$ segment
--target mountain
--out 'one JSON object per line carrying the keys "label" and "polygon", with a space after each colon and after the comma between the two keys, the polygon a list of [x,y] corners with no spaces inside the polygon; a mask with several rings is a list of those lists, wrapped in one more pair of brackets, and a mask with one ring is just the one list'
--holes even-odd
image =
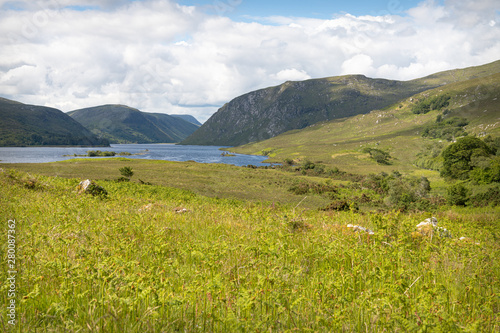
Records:
{"label": "mountain", "polygon": [[184,120],[194,124],[198,126],[200,126],[202,125],[195,117],[191,115],[175,114],[170,114],[170,116],[183,119]]}
{"label": "mountain", "polygon": [[215,145],[226,145],[233,146],[267,139],[290,130],[304,128],[319,122],[354,116],[360,114],[366,114],[373,110],[382,109],[415,94],[450,83],[462,81],[500,72],[500,60],[487,65],[453,70],[434,74],[427,77],[409,81],[400,81],[368,78],[362,75],[351,75],[294,82],[286,82],[278,86],[262,89],[245,94],[234,99],[221,108],[195,132],[180,144]]}
{"label": "mountain", "polygon": [[122,105],[103,105],[67,112],[70,116],[94,133],[107,139],[112,143],[173,143],[180,142],[196,130],[199,126],[182,119],[165,114],[155,113],[146,113],[130,107]]}
{"label": "mountain", "polygon": [[63,112],[57,109],[46,107],[26,104],[2,98],[0,98],[0,146],[61,145],[96,146],[109,146],[109,142],[105,139],[99,138],[93,134],[79,123]]}
{"label": "mountain", "polygon": [[[402,172],[415,171],[420,175],[424,172],[420,168],[437,169],[440,163],[439,154],[447,145],[466,133],[483,138],[487,137],[500,138],[500,72],[488,76],[452,83],[416,94],[382,110],[375,110],[366,114],[318,123],[303,129],[288,131],[270,139],[231,148],[232,152],[270,156],[269,162],[282,162],[286,159],[299,163],[308,160],[322,163],[331,167],[355,173],[365,173],[390,172],[397,170]],[[366,153],[371,149],[387,152],[391,157],[389,164],[378,164]],[[423,113],[415,113],[420,106],[436,100],[447,100],[441,106]]]}

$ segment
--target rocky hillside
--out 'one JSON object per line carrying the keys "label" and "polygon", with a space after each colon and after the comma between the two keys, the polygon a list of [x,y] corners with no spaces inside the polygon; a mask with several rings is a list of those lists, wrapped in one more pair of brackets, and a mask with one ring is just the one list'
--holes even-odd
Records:
{"label": "rocky hillside", "polygon": [[30,146],[51,145],[49,146],[62,145],[95,146],[109,146],[108,141],[93,134],[82,125],[60,110],[43,106],[29,105],[6,99],[0,98],[0,146]]}
{"label": "rocky hillside", "polygon": [[415,94],[450,83],[462,81],[495,73],[500,72],[500,61],[487,65],[443,72],[419,79],[410,81],[399,81],[380,79],[373,79],[360,75],[352,75],[309,80],[297,82],[286,82],[281,85],[251,92],[234,99],[221,108],[193,134],[181,143],[183,144],[214,145],[227,145],[231,146],[264,140],[293,129],[302,129],[318,122],[354,116],[360,114],[366,114],[374,110],[385,108]]}
{"label": "rocky hillside", "polygon": [[130,107],[122,105],[104,105],[94,107],[76,110],[68,113],[71,117],[79,122],[92,132],[107,139],[112,143],[175,143],[183,140],[199,128],[199,126],[180,118],[158,113],[146,113]]}

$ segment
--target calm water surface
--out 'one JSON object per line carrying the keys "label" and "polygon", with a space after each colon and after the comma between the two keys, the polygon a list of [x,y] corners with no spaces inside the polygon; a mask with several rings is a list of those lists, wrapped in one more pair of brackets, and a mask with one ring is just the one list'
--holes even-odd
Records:
{"label": "calm water surface", "polygon": [[133,154],[140,153],[140,155],[125,156],[128,158],[147,159],[177,161],[185,161],[192,160],[201,163],[223,163],[241,166],[246,165],[266,165],[266,163],[260,163],[267,157],[238,154],[224,157],[219,149],[225,147],[215,146],[191,146],[167,144],[114,144],[109,147],[86,148],[74,147],[0,147],[0,163],[41,163],[58,161],[76,158],[74,154],[81,155],[85,154],[89,150],[113,151],[117,153],[122,152],[128,152]]}

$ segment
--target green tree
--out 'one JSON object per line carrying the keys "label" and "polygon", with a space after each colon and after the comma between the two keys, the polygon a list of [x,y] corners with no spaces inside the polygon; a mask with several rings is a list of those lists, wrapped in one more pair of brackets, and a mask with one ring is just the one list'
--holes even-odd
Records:
{"label": "green tree", "polygon": [[478,138],[470,136],[468,136],[458,140],[457,142],[450,145],[442,152],[443,162],[443,166],[440,173],[442,177],[465,180],[469,178],[469,173],[475,167],[470,161],[482,156],[487,157],[490,155],[491,151],[488,145]]}
{"label": "green tree", "polygon": [[461,206],[465,206],[468,199],[468,189],[461,183],[457,183],[455,184],[450,186],[447,190],[447,200],[449,204],[454,205]]}
{"label": "green tree", "polygon": [[128,178],[130,180],[131,177],[133,176],[134,172],[133,172],[131,167],[126,166],[119,169],[119,170],[122,176]]}

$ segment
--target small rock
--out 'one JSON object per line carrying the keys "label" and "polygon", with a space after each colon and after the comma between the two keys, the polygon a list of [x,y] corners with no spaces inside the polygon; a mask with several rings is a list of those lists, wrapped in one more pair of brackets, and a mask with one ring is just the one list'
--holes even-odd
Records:
{"label": "small rock", "polygon": [[145,211],[150,211],[152,209],[153,205],[150,203],[151,204],[147,204],[141,207],[141,209],[140,207],[138,211],[140,212]]}
{"label": "small rock", "polygon": [[364,227],[356,225],[348,224],[347,227],[352,229],[354,232],[363,231],[371,235],[375,234],[373,233],[375,232],[370,229],[368,229]]}
{"label": "small rock", "polygon": [[185,208],[181,207],[176,207],[174,210],[175,212],[180,214],[188,212],[189,211]]}

